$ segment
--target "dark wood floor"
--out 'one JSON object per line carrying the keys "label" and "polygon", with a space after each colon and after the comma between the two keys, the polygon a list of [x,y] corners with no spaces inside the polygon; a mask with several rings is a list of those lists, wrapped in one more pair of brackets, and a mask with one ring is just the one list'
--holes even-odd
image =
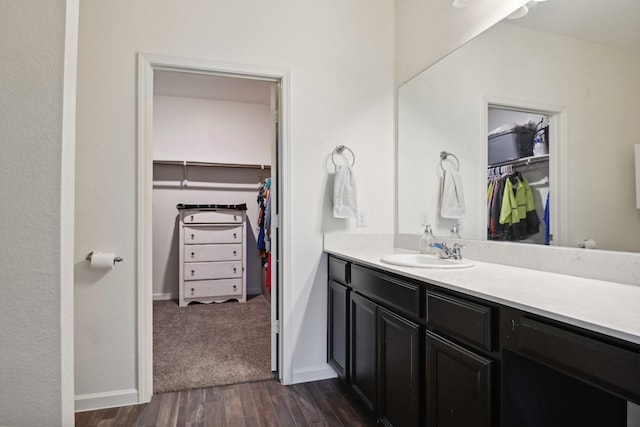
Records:
{"label": "dark wood floor", "polygon": [[159,426],[163,427],[180,426],[190,427],[263,426],[374,426],[375,422],[367,411],[355,398],[352,391],[338,380],[332,379],[307,383],[285,386],[274,380],[208,388],[161,394],[156,394],[148,404],[137,405],[76,413],[76,427],[107,427]]}

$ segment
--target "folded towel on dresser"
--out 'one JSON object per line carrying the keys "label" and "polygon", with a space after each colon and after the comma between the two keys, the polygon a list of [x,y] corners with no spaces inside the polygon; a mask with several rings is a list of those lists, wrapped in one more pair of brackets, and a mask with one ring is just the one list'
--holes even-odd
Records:
{"label": "folded towel on dresser", "polygon": [[445,171],[442,180],[440,206],[440,216],[444,218],[462,218],[465,213],[465,206],[461,175],[456,171]]}
{"label": "folded towel on dresser", "polygon": [[334,182],[332,195],[333,205],[333,216],[336,218],[345,218],[356,217],[357,207],[357,198],[355,177],[351,168],[347,166],[338,165],[334,175]]}

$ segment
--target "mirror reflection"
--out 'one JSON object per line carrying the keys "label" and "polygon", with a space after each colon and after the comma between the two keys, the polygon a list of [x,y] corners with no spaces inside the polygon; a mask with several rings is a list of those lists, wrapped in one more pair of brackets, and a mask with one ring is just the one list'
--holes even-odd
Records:
{"label": "mirror reflection", "polygon": [[[505,20],[469,42],[400,87],[398,95],[398,233],[420,234],[428,222],[437,237],[450,237],[455,230],[464,239],[491,239],[491,211],[489,182],[492,177],[516,174],[529,184],[539,228],[521,235],[492,239],[575,247],[586,245],[600,249],[640,252],[640,209],[636,208],[636,167],[633,148],[640,143],[640,134],[635,126],[640,113],[640,2],[623,0],[614,2],[551,0],[534,5],[525,17],[517,20]],[[457,170],[465,213],[456,216],[442,215],[443,178],[447,171],[452,176]],[[531,144],[514,142],[513,130],[533,122]],[[492,148],[489,133],[494,137],[501,132],[508,138]],[[454,154],[442,160],[441,152]],[[516,158],[509,152],[523,150]]]}

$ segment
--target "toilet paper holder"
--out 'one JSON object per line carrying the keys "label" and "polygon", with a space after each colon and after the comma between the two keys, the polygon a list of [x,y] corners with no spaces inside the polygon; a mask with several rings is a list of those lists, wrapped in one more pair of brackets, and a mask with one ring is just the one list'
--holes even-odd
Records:
{"label": "toilet paper holder", "polygon": [[[85,259],[88,261],[91,261],[92,255],[95,253],[92,251],[87,255]],[[114,260],[114,262],[122,262],[123,260],[123,258],[121,257],[115,257]]]}

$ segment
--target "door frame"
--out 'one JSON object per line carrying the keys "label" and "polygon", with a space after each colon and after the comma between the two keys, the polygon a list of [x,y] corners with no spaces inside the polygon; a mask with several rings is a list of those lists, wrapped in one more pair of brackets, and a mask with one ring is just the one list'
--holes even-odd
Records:
{"label": "door frame", "polygon": [[[557,224],[567,224],[568,209],[565,197],[568,179],[567,168],[560,168],[567,158],[567,112],[565,107],[557,105],[534,102],[528,100],[514,99],[486,96],[483,101],[481,114],[483,150],[481,150],[482,159],[481,178],[478,182],[483,183],[482,191],[486,193],[486,184],[488,157],[488,146],[486,142],[488,133],[488,108],[496,108],[541,114],[549,117],[550,138],[549,151],[549,178],[552,190],[549,197],[550,201],[550,215],[552,219],[550,227],[553,238],[550,245],[567,245],[567,227],[558,228]],[[487,220],[486,199],[480,198],[481,206],[479,218],[481,229],[486,228]]]}
{"label": "door frame", "polygon": [[137,180],[136,249],[137,259],[136,272],[137,294],[137,369],[138,401],[142,403],[150,401],[153,394],[153,327],[152,310],[153,306],[152,255],[152,195],[153,173],[152,138],[153,114],[153,82],[155,70],[185,72],[272,81],[280,83],[280,133],[278,141],[278,153],[277,166],[280,178],[278,199],[279,215],[278,222],[280,238],[278,244],[280,259],[277,270],[276,293],[279,323],[279,346],[278,373],[281,381],[287,383],[291,376],[291,352],[286,349],[289,342],[285,333],[288,329],[284,323],[285,315],[288,311],[286,284],[290,283],[291,271],[289,264],[285,260],[290,259],[288,255],[291,245],[289,227],[290,209],[289,196],[291,192],[290,172],[291,168],[289,129],[289,86],[290,78],[287,70],[175,57],[138,53],[137,136]]}

